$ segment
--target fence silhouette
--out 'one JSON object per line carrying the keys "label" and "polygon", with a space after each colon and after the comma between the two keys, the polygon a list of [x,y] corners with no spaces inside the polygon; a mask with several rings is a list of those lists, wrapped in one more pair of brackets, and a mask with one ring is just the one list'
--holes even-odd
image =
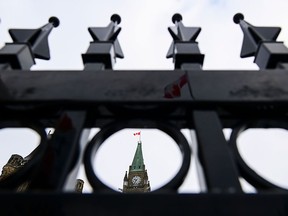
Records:
{"label": "fence silhouette", "polygon": [[[114,71],[113,66],[116,58],[123,58],[124,56],[117,38],[120,32],[121,17],[114,13],[108,26],[88,28],[93,40],[82,57],[84,65],[83,71],[30,71],[31,66],[35,63],[35,58],[50,59],[48,37],[54,27],[59,26],[59,20],[55,17],[50,18],[48,24],[38,29],[10,29],[10,34],[14,43],[7,43],[0,51],[0,75],[1,123],[2,127],[31,128],[40,135],[41,141],[37,148],[24,158],[25,163],[0,181],[1,215],[125,215],[150,215],[154,214],[171,215],[286,215],[288,207],[287,189],[279,187],[261,176],[245,163],[237,148],[237,137],[245,130],[251,128],[288,128],[287,118],[288,98],[288,49],[283,43],[276,40],[281,29],[277,27],[256,27],[245,21],[242,14],[235,14],[234,22],[240,25],[244,35],[241,57],[255,57],[254,61],[261,69],[252,71],[234,70],[221,71],[202,70],[205,55],[201,53],[196,39],[201,31],[200,27],[184,27],[181,14],[175,14],[172,18],[174,26],[168,28],[173,40],[166,57],[172,58],[176,69],[167,71],[148,70],[128,71]],[[95,174],[92,162],[98,149],[109,136],[124,128],[153,128],[161,130],[173,138],[180,148],[182,155],[182,165],[175,177],[162,187],[150,193],[140,194],[123,194],[115,192],[104,184]],[[196,158],[198,168],[202,173],[201,178],[202,194],[178,194],[177,190],[184,181],[190,165],[191,155]],[[81,190],[83,182],[76,179],[80,164],[84,164],[87,177],[93,189],[93,194],[74,193],[75,185],[78,181],[77,191]],[[181,132],[183,128],[191,129],[197,144],[197,149],[191,149],[186,139]],[[255,194],[244,193],[239,181],[240,176],[257,189]],[[102,129],[95,136],[92,142],[88,142],[89,129],[96,127]],[[226,142],[222,128],[232,128],[231,138]],[[55,128],[54,133],[47,136],[45,128]],[[18,187],[25,184],[24,192],[17,192]]]}

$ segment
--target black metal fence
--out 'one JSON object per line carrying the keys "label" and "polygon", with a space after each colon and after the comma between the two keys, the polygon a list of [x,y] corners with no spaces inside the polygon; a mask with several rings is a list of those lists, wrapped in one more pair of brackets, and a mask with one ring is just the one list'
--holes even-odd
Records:
{"label": "black metal fence", "polygon": [[[260,67],[259,71],[212,71],[202,70],[204,58],[195,40],[202,29],[183,25],[181,15],[175,14],[172,19],[175,26],[168,28],[173,40],[167,56],[173,58],[176,70],[162,71],[113,71],[113,65],[116,57],[124,58],[117,37],[121,29],[118,25],[122,19],[117,15],[112,15],[110,24],[106,27],[88,28],[93,40],[82,58],[85,66],[83,71],[29,71],[30,67],[35,63],[35,58],[49,59],[48,36],[52,29],[60,24],[56,17],[49,18],[49,23],[36,30],[24,30],[14,29],[9,31],[14,42],[7,44],[0,50],[1,127],[28,127],[36,131],[41,137],[41,144],[26,158],[27,162],[18,170],[0,181],[1,215],[157,215],[287,215],[288,202],[287,189],[275,185],[259,175],[241,159],[237,146],[237,137],[244,130],[251,128],[287,128],[288,88],[287,64],[288,60],[288,50],[283,43],[275,41],[281,28],[273,27],[255,27],[245,21],[243,14],[236,14],[233,21],[242,27],[244,35],[241,57],[255,56],[255,63]],[[171,136],[179,146],[183,158],[181,167],[173,179],[158,190],[143,194],[124,194],[115,192],[100,181],[94,171],[92,162],[99,147],[110,135],[124,128],[153,128],[161,130]],[[189,168],[191,155],[196,158],[197,163],[203,172],[201,183],[206,188],[201,194],[178,194],[177,190],[185,178]],[[79,167],[83,162],[87,176],[94,193],[84,194],[65,192],[74,188]],[[195,131],[197,142],[197,149],[191,149],[186,139],[180,131],[183,127]],[[256,194],[244,194],[239,181],[240,176],[257,189]],[[89,144],[87,130],[96,127],[101,129]],[[233,132],[227,142],[223,134],[223,128],[231,128]],[[24,183],[29,183],[24,192],[16,192],[17,188]],[[47,137],[45,128],[55,128],[55,133]]]}

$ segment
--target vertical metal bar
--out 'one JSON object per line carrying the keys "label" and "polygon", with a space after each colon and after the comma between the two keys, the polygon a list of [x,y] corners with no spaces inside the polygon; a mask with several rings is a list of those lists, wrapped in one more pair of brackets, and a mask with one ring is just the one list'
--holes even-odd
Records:
{"label": "vertical metal bar", "polygon": [[92,129],[84,129],[81,134],[81,136],[79,142],[79,147],[78,158],[76,163],[73,169],[70,173],[66,180],[64,188],[65,191],[74,191],[77,178],[80,167],[82,163],[84,151],[87,144],[88,144],[88,140],[91,130]]}
{"label": "vertical metal bar", "polygon": [[[119,43],[117,37],[121,29],[117,25],[121,23],[121,18],[118,14],[111,15],[111,23],[105,28],[89,28],[89,32],[94,40],[90,45],[86,53],[82,55],[83,60],[84,64],[84,71],[90,70],[99,71],[103,71],[106,69],[113,69],[113,67],[116,57],[124,58],[124,56]],[[67,178],[64,190],[74,190],[76,182],[77,175],[79,171],[80,166],[82,162],[83,154],[87,144],[91,129],[86,129],[82,131],[79,146],[78,159],[73,169]],[[103,37],[103,35],[109,36],[109,38]],[[104,40],[108,43],[103,43]]]}
{"label": "vertical metal bar", "polygon": [[82,130],[86,115],[86,113],[77,111],[71,112],[72,111],[63,113],[50,140],[48,140],[46,151],[42,160],[39,166],[38,171],[35,176],[32,180],[30,184],[30,189],[37,189],[50,190],[61,191],[66,181],[67,176],[75,164],[78,156],[79,150],[79,140]]}
{"label": "vertical metal bar", "polygon": [[85,63],[84,66],[84,70],[96,70],[94,71],[101,70],[105,70],[105,64],[101,63]]}
{"label": "vertical metal bar", "polygon": [[222,127],[218,116],[215,111],[194,111],[193,114],[194,123],[196,131],[198,143],[199,153],[199,157],[202,165],[204,169],[204,171],[208,192],[242,192],[235,163],[230,152],[222,130]]}
{"label": "vertical metal bar", "polygon": [[191,142],[192,142],[191,146],[193,154],[195,161],[196,169],[198,177],[199,184],[201,192],[207,192],[207,187],[205,178],[204,171],[199,159],[198,152],[198,144],[197,140],[196,131],[194,130],[190,130]]}

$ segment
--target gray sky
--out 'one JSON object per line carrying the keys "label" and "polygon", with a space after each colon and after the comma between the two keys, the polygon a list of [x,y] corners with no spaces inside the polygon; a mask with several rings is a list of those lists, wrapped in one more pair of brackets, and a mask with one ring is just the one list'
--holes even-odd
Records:
{"label": "gray sky", "polygon": [[[88,27],[107,26],[113,13],[118,13],[122,19],[121,26],[122,30],[119,36],[119,41],[125,56],[123,60],[118,58],[115,70],[128,69],[173,69],[172,60],[165,57],[172,39],[167,30],[167,26],[172,26],[171,17],[176,12],[182,14],[184,25],[189,26],[201,27],[202,30],[197,40],[201,51],[205,56],[203,69],[258,69],[253,62],[253,58],[243,59],[239,58],[243,35],[239,26],[234,24],[232,20],[235,13],[240,12],[244,14],[246,20],[256,26],[278,26],[283,27],[278,39],[287,44],[288,28],[287,24],[288,16],[287,10],[288,4],[286,0],[154,0],[107,0],[103,1],[95,0],[51,0],[47,1],[35,0],[0,0],[0,45],[3,46],[5,42],[12,42],[7,30],[11,28],[37,28],[47,23],[49,16],[57,16],[60,20],[60,26],[52,31],[49,40],[51,55],[51,61],[36,60],[37,64],[31,70],[46,70],[65,69],[78,70],[83,69],[81,54],[85,53],[92,39],[87,30]],[[288,145],[284,145],[288,139],[288,135],[280,130],[267,134],[262,131],[260,135],[250,135],[248,131],[240,137],[241,149],[247,161],[261,173],[267,176],[277,183],[288,187],[288,173],[279,172],[283,165],[288,151]],[[180,153],[176,146],[170,139],[159,132],[142,130],[143,150],[144,158],[152,188],[156,188],[173,177],[181,162]],[[115,189],[121,187],[124,174],[131,162],[136,148],[137,138],[132,136],[137,129],[119,133],[111,138],[100,150],[98,160],[102,163],[100,167],[96,166],[97,173],[107,184]],[[27,155],[37,143],[26,131],[15,136],[15,132],[8,130],[2,130],[0,134],[2,138],[5,151],[1,150],[0,155],[0,166],[6,163],[11,154],[20,149],[23,156]],[[199,190],[194,166],[181,191],[186,192]],[[164,148],[166,152],[159,156],[158,152]],[[122,148],[129,149],[127,154],[123,154]],[[190,133],[186,131],[188,137]]]}

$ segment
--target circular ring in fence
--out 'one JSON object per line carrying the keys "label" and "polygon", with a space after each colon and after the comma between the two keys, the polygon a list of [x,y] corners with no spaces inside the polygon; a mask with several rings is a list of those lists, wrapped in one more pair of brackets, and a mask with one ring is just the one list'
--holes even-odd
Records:
{"label": "circular ring in fence", "polygon": [[88,179],[95,192],[101,190],[110,191],[114,191],[100,180],[95,173],[93,167],[93,161],[99,148],[104,142],[108,137],[121,130],[127,128],[149,128],[158,129],[162,131],[171,137],[177,144],[181,152],[182,156],[182,164],[176,175],[168,183],[157,189],[154,191],[161,191],[165,190],[176,191],[180,187],[184,180],[188,172],[190,165],[191,156],[191,152],[190,147],[186,139],[179,129],[174,127],[173,125],[167,123],[144,120],[133,120],[129,121],[121,121],[112,123],[102,128],[91,140],[86,148],[84,156],[84,161],[85,171]]}
{"label": "circular ring in fence", "polygon": [[234,129],[233,130],[230,137],[229,143],[232,149],[233,154],[239,169],[240,175],[248,182],[258,190],[268,190],[270,189],[282,191],[288,191],[288,190],[279,186],[274,184],[258,174],[245,162],[240,153],[237,144],[237,139],[240,134],[244,131],[248,129],[255,128],[280,128],[287,129],[288,131],[288,124],[287,122],[266,120],[261,120],[250,123],[244,124]]}
{"label": "circular ring in fence", "polygon": [[[34,169],[41,159],[44,153],[46,140],[47,140],[47,135],[45,129],[41,124],[33,122],[8,121],[5,121],[0,123],[0,129],[11,128],[27,128],[31,129],[37,133],[40,137],[40,142],[38,146],[28,155],[26,157],[22,158],[23,160],[20,168],[16,170],[13,174],[1,179],[0,184],[0,189],[15,189],[21,184],[27,181],[31,175]],[[13,160],[13,158],[10,159]]]}

